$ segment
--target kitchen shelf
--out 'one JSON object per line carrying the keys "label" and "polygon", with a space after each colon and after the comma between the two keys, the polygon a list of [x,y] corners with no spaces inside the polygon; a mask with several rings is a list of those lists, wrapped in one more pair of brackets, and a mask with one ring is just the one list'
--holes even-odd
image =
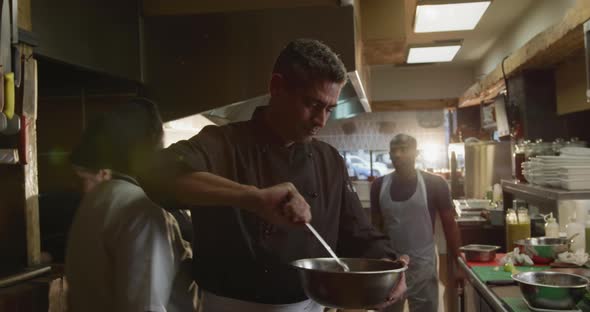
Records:
{"label": "kitchen shelf", "polygon": [[520,199],[535,202],[556,202],[562,200],[573,200],[590,199],[590,190],[576,191],[569,191],[561,189],[543,187],[529,184],[521,183],[510,180],[502,180],[501,183],[503,192],[512,194],[514,196]]}

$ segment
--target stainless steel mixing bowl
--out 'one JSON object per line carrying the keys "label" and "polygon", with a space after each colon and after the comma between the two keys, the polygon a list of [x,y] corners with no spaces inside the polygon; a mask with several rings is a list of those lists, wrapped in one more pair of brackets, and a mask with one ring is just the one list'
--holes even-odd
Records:
{"label": "stainless steel mixing bowl", "polygon": [[339,259],[349,266],[351,272],[343,272],[340,266],[331,258],[299,259],[291,263],[299,272],[300,278],[304,289],[308,297],[327,307],[346,309],[366,309],[375,307],[385,302],[389,294],[400,278],[400,273],[408,268],[402,263],[376,259],[344,258]]}
{"label": "stainless steel mixing bowl", "polygon": [[534,238],[530,238],[518,240],[513,243],[520,248],[520,252],[526,254],[537,264],[547,264],[552,262],[556,259],[558,254],[569,250],[570,241],[565,238],[555,238],[538,237]]}
{"label": "stainless steel mixing bowl", "polygon": [[535,272],[523,272],[512,275],[513,279],[518,282],[521,292],[528,303],[532,308],[542,309],[565,310],[576,310],[576,304],[582,299],[586,292],[586,287],[590,282],[587,278],[579,275],[565,273],[541,271]]}
{"label": "stainless steel mixing bowl", "polygon": [[473,244],[460,247],[460,250],[464,252],[467,261],[486,262],[494,260],[496,256],[496,251],[501,248],[498,246],[489,245]]}

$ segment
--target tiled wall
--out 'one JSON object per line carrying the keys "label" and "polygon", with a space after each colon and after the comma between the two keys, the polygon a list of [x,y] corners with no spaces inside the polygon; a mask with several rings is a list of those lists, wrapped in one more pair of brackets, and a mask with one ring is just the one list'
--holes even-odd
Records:
{"label": "tiled wall", "polygon": [[[446,133],[447,122],[444,110],[432,110],[428,111],[410,111],[366,113],[350,119],[331,121],[320,132],[315,138],[326,142],[341,150],[387,150],[389,146],[389,142],[393,136],[399,133],[405,133],[414,136],[417,140],[419,145],[427,143],[445,145],[447,144]],[[432,128],[423,126],[425,123],[434,126],[439,122],[439,125]],[[421,124],[419,120],[423,121]]]}

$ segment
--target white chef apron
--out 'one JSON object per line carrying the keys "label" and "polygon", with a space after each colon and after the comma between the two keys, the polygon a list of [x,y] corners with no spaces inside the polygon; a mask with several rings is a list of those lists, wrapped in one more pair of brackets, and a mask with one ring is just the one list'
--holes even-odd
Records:
{"label": "white chef apron", "polygon": [[[438,300],[438,282],[436,268],[436,256],[432,225],[427,199],[426,189],[423,177],[420,171],[417,171],[417,181],[416,192],[406,201],[393,201],[390,194],[393,173],[384,176],[380,194],[380,205],[384,228],[390,239],[393,250],[399,255],[406,254],[410,256],[410,262],[408,270],[406,271],[407,293],[410,305],[410,312],[437,312]],[[401,311],[404,302],[400,302],[389,307],[384,311]]]}
{"label": "white chef apron", "polygon": [[198,312],[278,312],[323,312],[324,307],[317,303],[309,299],[304,301],[290,304],[264,304],[239,300],[231,298],[219,296],[203,290],[199,302]]}

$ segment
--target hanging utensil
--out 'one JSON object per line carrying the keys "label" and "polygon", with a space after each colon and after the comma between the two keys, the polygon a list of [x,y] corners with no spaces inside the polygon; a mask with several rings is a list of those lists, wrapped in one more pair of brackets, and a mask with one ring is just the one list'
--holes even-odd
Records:
{"label": "hanging utensil", "polygon": [[8,119],[12,119],[15,112],[15,96],[14,77],[14,73],[8,73],[4,75],[4,93],[3,91],[4,99],[4,105],[3,112],[7,117]]}
{"label": "hanging utensil", "polygon": [[11,12],[11,30],[12,34],[11,39],[11,43],[16,46],[19,42],[18,27],[18,0],[11,0],[10,6]]}
{"label": "hanging utensil", "polygon": [[12,71],[11,46],[11,27],[10,16],[11,14],[10,9],[9,0],[0,0],[2,3],[0,15],[0,65],[2,66],[2,70],[5,74]]}
{"label": "hanging utensil", "polygon": [[320,235],[313,227],[310,223],[306,223],[307,228],[312,232],[318,241],[319,241],[332,257],[341,267],[345,272],[350,272],[350,270],[348,266],[338,258],[331,248],[324,240]]}

